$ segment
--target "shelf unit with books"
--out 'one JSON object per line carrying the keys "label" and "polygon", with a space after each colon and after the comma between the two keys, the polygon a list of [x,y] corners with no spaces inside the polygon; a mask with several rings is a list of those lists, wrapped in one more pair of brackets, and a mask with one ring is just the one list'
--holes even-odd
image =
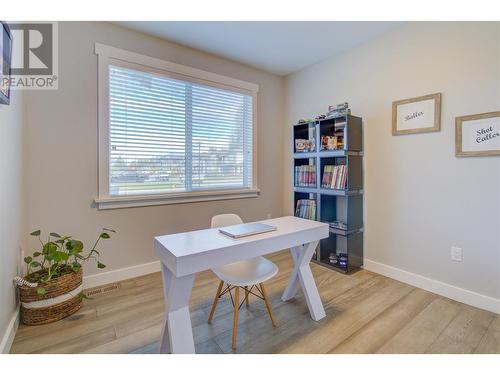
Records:
{"label": "shelf unit with books", "polygon": [[313,257],[314,262],[343,273],[354,271],[363,265],[363,160],[362,118],[350,115],[340,117],[323,119],[307,123],[293,125],[294,177],[294,211],[296,216],[330,223],[330,236],[321,241]]}

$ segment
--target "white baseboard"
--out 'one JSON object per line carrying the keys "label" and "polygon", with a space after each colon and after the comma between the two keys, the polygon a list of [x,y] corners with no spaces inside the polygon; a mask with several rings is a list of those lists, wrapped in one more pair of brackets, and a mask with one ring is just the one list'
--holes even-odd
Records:
{"label": "white baseboard", "polygon": [[408,284],[434,293],[478,308],[490,311],[495,313],[500,314],[500,300],[468,290],[464,289],[439,281],[384,264],[364,258],[364,269],[389,277]]}
{"label": "white baseboard", "polygon": [[115,270],[96,274],[83,277],[83,285],[84,289],[91,288],[132,278],[144,275],[161,271],[161,266],[160,261],[154,261],[156,262],[147,263]]}
{"label": "white baseboard", "polygon": [[8,354],[10,351],[16,333],[19,325],[20,317],[20,311],[18,307],[14,313],[1,340],[0,345],[0,354]]}

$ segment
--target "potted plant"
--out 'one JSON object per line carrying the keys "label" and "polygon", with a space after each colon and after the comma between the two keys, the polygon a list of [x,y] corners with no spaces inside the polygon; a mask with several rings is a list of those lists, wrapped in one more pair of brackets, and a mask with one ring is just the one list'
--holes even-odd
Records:
{"label": "potted plant", "polygon": [[42,241],[40,229],[29,234],[38,238],[41,249],[24,258],[26,265],[26,275],[22,278],[15,278],[19,286],[22,318],[23,323],[27,325],[36,325],[50,323],[64,318],[76,312],[81,308],[83,299],[86,297],[82,290],[82,263],[94,259],[99,269],[106,268],[99,260],[100,253],[97,248],[99,242],[110,238],[110,233],[115,232],[110,229],[103,228],[93,246],[88,253],[84,254],[84,246],[82,241],[74,239],[70,236],[62,236],[53,232],[49,234],[46,242]]}

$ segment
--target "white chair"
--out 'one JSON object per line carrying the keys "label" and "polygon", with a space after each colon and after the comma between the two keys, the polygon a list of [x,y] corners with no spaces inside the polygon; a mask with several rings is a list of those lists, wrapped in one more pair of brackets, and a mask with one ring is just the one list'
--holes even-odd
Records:
{"label": "white chair", "polygon": [[[212,306],[207,323],[211,323],[219,298],[229,292],[234,309],[232,344],[232,348],[236,349],[236,343],[238,319],[238,312],[244,302],[248,307],[250,294],[264,300],[273,327],[277,326],[272,311],[263,283],[273,277],[278,271],[278,267],[272,262],[263,257],[258,257],[252,259],[238,262],[218,267],[212,270],[221,281],[220,281]],[[235,214],[221,214],[213,217],[211,221],[211,227],[215,228],[233,225],[242,224],[243,222],[239,216]],[[245,297],[240,304],[239,292],[239,288],[243,288],[245,292]]]}

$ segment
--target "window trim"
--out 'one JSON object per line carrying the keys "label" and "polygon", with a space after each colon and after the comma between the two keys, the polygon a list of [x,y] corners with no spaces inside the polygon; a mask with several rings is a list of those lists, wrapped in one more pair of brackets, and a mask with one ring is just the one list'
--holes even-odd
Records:
{"label": "window trim", "polygon": [[[183,203],[256,197],[260,194],[257,178],[257,95],[259,88],[256,84],[182,65],[147,56],[95,42],[95,53],[98,58],[98,197],[94,201],[98,209],[107,209]],[[220,190],[200,190],[184,192],[119,196],[110,196],[109,191],[109,64],[115,64],[125,67],[135,67],[141,70],[164,74],[170,77],[243,93],[252,96],[253,102],[252,125],[252,186],[248,188],[240,188]]]}

